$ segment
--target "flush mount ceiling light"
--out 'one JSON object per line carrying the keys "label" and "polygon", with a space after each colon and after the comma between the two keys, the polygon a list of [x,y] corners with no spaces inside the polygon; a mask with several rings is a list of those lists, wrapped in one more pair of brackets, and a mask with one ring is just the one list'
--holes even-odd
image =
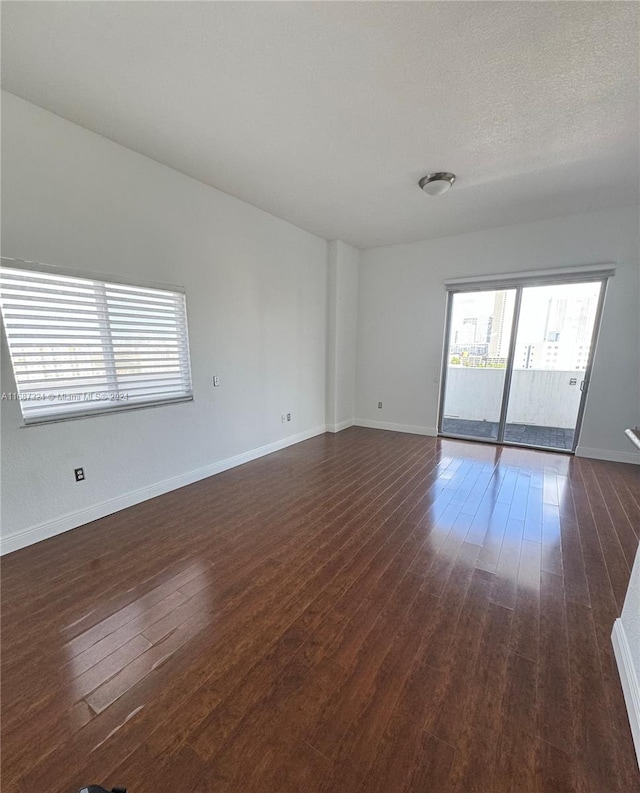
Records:
{"label": "flush mount ceiling light", "polygon": [[453,173],[445,172],[438,172],[424,176],[419,182],[420,188],[426,193],[432,196],[438,196],[444,193],[451,188],[456,178]]}

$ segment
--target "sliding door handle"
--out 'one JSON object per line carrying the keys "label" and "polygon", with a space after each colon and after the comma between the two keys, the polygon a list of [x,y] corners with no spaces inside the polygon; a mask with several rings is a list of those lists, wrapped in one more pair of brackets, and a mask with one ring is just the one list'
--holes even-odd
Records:
{"label": "sliding door handle", "polygon": [[582,380],[580,384],[580,391],[583,392],[585,391],[587,386],[587,382],[586,379],[584,380]]}

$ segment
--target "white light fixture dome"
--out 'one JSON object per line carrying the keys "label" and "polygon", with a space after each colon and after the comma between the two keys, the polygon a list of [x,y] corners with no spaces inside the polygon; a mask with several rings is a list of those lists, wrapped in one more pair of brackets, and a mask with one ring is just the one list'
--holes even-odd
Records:
{"label": "white light fixture dome", "polygon": [[444,193],[450,189],[456,178],[455,174],[447,172],[439,172],[429,174],[420,179],[419,184],[420,188],[426,193],[432,196],[438,196]]}

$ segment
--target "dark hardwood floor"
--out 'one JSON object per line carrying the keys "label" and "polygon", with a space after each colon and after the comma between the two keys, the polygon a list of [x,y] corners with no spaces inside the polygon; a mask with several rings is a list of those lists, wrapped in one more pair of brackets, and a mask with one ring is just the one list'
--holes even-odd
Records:
{"label": "dark hardwood floor", "polygon": [[570,793],[639,793],[640,779],[610,639],[613,622],[620,613],[640,528],[640,468],[556,454],[353,428],[336,435],[327,434],[137,506],[5,557],[2,562],[2,790],[6,793],[74,793],[83,783],[126,784],[130,793],[404,793]]}

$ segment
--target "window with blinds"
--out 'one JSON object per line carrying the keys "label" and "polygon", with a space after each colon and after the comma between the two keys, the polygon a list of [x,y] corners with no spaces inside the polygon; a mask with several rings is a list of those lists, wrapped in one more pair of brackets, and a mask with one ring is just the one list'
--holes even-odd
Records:
{"label": "window with blinds", "polygon": [[175,287],[159,288],[65,275],[4,260],[0,269],[0,305],[18,393],[2,393],[2,399],[18,399],[26,425],[193,399],[192,391],[185,299],[184,292]]}

